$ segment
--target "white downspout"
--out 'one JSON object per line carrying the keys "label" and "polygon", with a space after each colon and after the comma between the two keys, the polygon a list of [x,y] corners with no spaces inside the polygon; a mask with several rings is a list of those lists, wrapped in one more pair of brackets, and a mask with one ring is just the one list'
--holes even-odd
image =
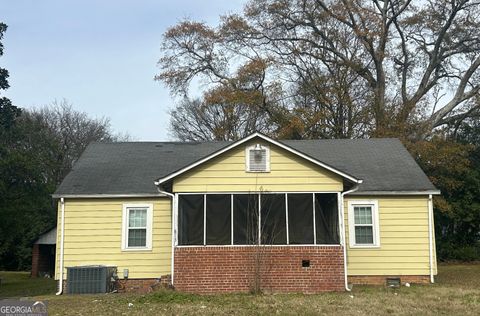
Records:
{"label": "white downspout", "polygon": [[174,283],[174,257],[175,237],[175,225],[176,227],[175,218],[175,211],[176,207],[175,203],[175,195],[171,193],[164,191],[161,190],[157,187],[158,192],[166,195],[170,197],[171,199],[172,212],[171,213],[172,218],[171,221],[172,228],[171,233],[171,282],[172,287]]}
{"label": "white downspout", "polygon": [[433,203],[432,196],[430,193],[428,201],[428,216],[429,236],[429,254],[430,274],[430,282],[434,284],[433,264],[434,264],[433,259],[433,231],[432,227],[433,219]]}
{"label": "white downspout", "polygon": [[63,291],[63,274],[64,266],[63,268],[64,247],[64,223],[65,205],[63,196],[60,200],[61,206],[61,222],[60,231],[61,235],[60,240],[60,253],[59,274],[59,289],[56,295],[61,295]]}
{"label": "white downspout", "polygon": [[348,287],[348,280],[347,261],[347,253],[346,246],[347,248],[346,233],[344,215],[345,210],[344,201],[344,196],[353,192],[357,191],[359,187],[359,184],[363,181],[359,181],[352,189],[341,193],[341,215],[342,227],[343,227],[342,231],[344,258],[344,274],[345,290],[350,292],[351,290],[352,289]]}

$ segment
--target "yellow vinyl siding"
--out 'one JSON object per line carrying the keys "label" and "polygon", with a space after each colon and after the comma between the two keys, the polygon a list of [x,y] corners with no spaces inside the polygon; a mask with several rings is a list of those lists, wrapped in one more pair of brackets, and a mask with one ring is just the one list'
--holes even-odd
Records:
{"label": "yellow vinyl siding", "polygon": [[[430,275],[428,220],[428,196],[408,196],[404,197],[382,196],[378,197],[366,196],[345,197],[345,219],[347,250],[347,266],[349,275]],[[349,247],[348,206],[348,200],[378,200],[380,248],[361,248],[353,249]],[[436,264],[434,264],[434,272],[436,275]]]}
{"label": "yellow vinyl siding", "polygon": [[[173,184],[173,192],[251,192],[264,191],[268,192],[289,191],[293,192],[310,191],[340,192],[343,188],[343,182],[341,177],[296,155],[274,145],[265,143],[264,141],[253,140],[249,142],[220,155],[175,178]],[[246,172],[245,153],[245,148],[258,143],[270,146],[270,172],[261,173],[251,172]]]}
{"label": "yellow vinyl siding", "polygon": [[[64,267],[87,265],[108,265],[117,266],[120,278],[124,269],[129,269],[129,278],[156,278],[171,273],[171,203],[169,198],[159,198],[155,199],[149,198],[137,199],[87,199],[65,200]],[[121,247],[122,241],[122,226],[123,204],[153,204],[152,245],[152,251],[122,251]],[[58,226],[57,235],[56,279],[59,279],[60,234],[60,225]],[[58,223],[61,223],[61,207],[58,203]],[[63,276],[66,278],[66,268]]]}

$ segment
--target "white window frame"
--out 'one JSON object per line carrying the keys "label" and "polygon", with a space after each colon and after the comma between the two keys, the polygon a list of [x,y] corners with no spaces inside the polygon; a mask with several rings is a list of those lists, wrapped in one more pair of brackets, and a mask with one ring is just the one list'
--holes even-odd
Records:
{"label": "white window frame", "polygon": [[[378,204],[378,200],[349,200],[348,203],[348,215],[349,237],[349,242],[350,248],[380,248],[380,238],[379,219]],[[357,244],[355,238],[355,228],[354,207],[357,206],[368,206],[372,208],[372,222],[373,244]]]}
{"label": "white window frame", "polygon": [[[122,229],[122,242],[121,247],[122,251],[152,251],[152,236],[153,214],[153,204],[137,203],[133,203],[131,204],[123,204]],[[129,209],[133,209],[147,209],[147,215],[146,238],[146,247],[128,247],[128,233],[129,213]]]}
{"label": "white window frame", "polygon": [[[245,160],[246,172],[255,173],[266,173],[270,172],[270,149],[268,145],[260,144],[254,144],[256,145],[247,146],[245,150]],[[256,147],[258,145],[260,145],[262,149],[266,149],[266,168],[264,171],[256,170],[250,170],[250,151]]]}

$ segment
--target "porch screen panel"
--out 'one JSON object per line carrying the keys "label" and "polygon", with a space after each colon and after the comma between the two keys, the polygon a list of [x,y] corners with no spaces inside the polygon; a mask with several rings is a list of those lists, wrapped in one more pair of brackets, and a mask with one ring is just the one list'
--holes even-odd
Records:
{"label": "porch screen panel", "polygon": [[210,194],[206,196],[206,245],[222,245],[231,244],[231,196],[224,194]]}
{"label": "porch screen panel", "polygon": [[288,193],[288,214],[289,236],[289,244],[314,244],[313,223],[313,201],[312,194],[292,194]]}
{"label": "porch screen panel", "polygon": [[234,245],[245,245],[258,243],[258,195],[248,194],[237,194],[233,196],[233,223]]}
{"label": "porch screen panel", "polygon": [[178,206],[178,241],[179,245],[203,245],[203,234],[204,212],[204,195],[179,195]]}
{"label": "porch screen panel", "polygon": [[261,243],[266,245],[273,244],[287,244],[286,235],[286,213],[285,194],[263,194],[261,197]]}
{"label": "porch screen panel", "polygon": [[337,194],[315,194],[315,209],[316,231],[317,244],[339,244],[338,215],[338,211]]}

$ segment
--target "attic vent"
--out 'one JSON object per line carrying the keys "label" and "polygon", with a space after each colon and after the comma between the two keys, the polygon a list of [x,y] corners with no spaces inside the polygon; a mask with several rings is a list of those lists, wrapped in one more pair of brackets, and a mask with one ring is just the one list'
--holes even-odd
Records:
{"label": "attic vent", "polygon": [[247,147],[246,154],[246,170],[249,172],[269,172],[270,170],[269,162],[270,158],[270,154],[268,146],[257,144],[253,146]]}

